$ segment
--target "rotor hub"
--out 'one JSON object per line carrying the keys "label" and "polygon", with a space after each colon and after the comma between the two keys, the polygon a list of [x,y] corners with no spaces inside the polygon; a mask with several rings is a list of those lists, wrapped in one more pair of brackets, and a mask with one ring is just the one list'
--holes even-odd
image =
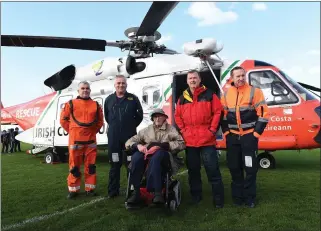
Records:
{"label": "rotor hub", "polygon": [[[126,29],[124,33],[126,37],[132,40],[136,38],[137,38],[136,34],[139,28],[140,27],[133,27]],[[161,38],[161,34],[157,31],[155,31],[153,36],[138,36],[140,39],[140,37],[144,37],[144,40],[149,40],[147,41],[153,42],[157,41]]]}

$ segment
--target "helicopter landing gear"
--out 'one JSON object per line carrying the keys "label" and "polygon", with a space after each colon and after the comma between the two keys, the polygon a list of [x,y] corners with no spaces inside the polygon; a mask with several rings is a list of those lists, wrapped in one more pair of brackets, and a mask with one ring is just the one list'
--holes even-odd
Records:
{"label": "helicopter landing gear", "polygon": [[54,148],[50,150],[47,152],[46,153],[44,157],[44,160],[46,164],[63,163],[67,162],[68,160],[68,149],[66,149],[58,147],[54,147]]}
{"label": "helicopter landing gear", "polygon": [[51,151],[50,151],[46,153],[44,157],[44,160],[46,164],[52,164],[59,161],[59,159],[58,155]]}
{"label": "helicopter landing gear", "polygon": [[275,167],[275,163],[276,163],[275,159],[271,153],[267,151],[264,152],[258,155],[258,159],[259,167],[263,169],[274,169]]}

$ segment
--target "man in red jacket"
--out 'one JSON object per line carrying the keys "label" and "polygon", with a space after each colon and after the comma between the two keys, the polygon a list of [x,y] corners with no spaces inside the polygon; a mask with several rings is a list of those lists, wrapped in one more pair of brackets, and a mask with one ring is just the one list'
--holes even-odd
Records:
{"label": "man in red jacket", "polygon": [[201,169],[201,159],[202,157],[208,180],[212,188],[213,202],[217,208],[222,208],[224,204],[224,189],[216,151],[216,132],[217,132],[220,120],[222,108],[221,102],[214,92],[202,85],[200,85],[201,81],[200,74],[196,71],[189,71],[187,77],[187,83],[189,86],[180,97],[177,103],[175,115],[175,121],[183,137],[186,144],[186,160],[188,171],[190,190],[193,202],[197,204],[202,200],[202,185],[200,169]]}

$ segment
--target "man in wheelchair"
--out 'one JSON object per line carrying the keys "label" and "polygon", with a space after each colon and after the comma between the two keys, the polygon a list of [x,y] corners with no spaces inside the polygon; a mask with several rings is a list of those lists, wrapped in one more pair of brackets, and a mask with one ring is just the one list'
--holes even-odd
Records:
{"label": "man in wheelchair", "polygon": [[[168,117],[162,109],[155,109],[151,114],[152,124],[138,132],[138,134],[130,138],[125,145],[127,150],[130,149],[134,153],[131,158],[131,162],[128,167],[130,172],[130,180],[129,185],[133,185],[134,191],[128,199],[127,204],[136,204],[141,202],[140,185],[142,178],[146,170],[146,187],[147,191],[155,194],[151,203],[158,204],[162,204],[166,202],[162,194],[162,190],[163,182],[162,178],[166,170],[167,163],[170,163],[171,171],[173,175],[178,170],[179,166],[178,160],[175,155],[179,152],[185,149],[185,144],[182,137],[175,128],[166,121]],[[148,158],[147,170],[145,168],[146,158]]]}

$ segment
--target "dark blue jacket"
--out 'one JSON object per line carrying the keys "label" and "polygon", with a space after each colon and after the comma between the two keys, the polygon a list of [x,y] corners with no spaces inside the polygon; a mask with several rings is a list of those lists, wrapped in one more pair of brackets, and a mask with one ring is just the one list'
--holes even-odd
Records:
{"label": "dark blue jacket", "polygon": [[108,138],[108,146],[117,146],[121,143],[125,143],[128,139],[137,134],[136,129],[143,120],[143,110],[140,102],[137,96],[133,94],[126,92],[123,98],[119,99],[116,95],[116,93],[111,94],[106,98],[104,106],[104,113],[105,119],[108,124],[108,130],[107,134]]}

